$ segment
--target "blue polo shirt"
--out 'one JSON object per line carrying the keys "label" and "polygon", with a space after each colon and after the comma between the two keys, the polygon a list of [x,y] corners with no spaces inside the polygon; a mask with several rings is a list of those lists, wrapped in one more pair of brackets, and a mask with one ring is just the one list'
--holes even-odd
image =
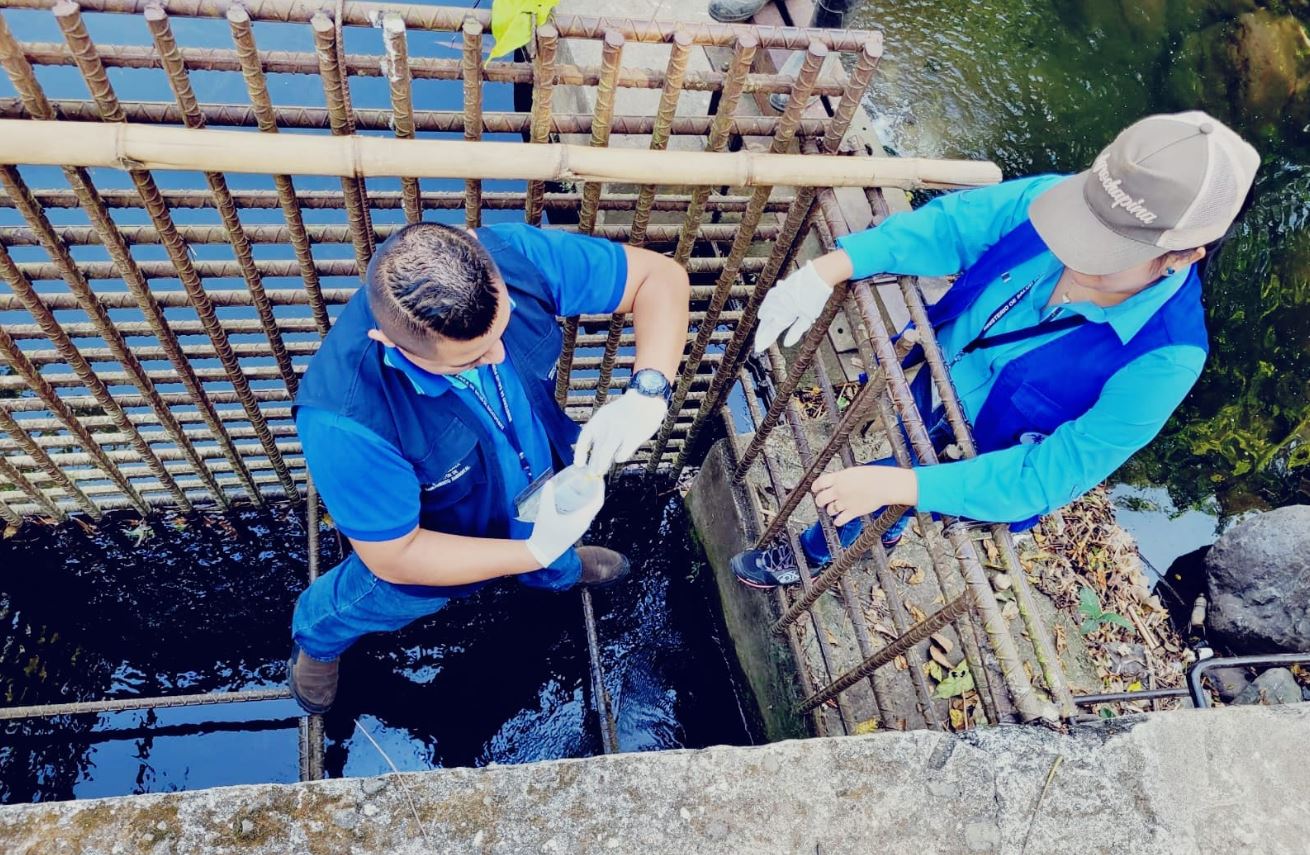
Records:
{"label": "blue polo shirt", "polygon": [[[1061,426],[1040,442],[984,453],[972,459],[918,468],[919,509],[983,520],[1021,520],[1058,509],[1102,481],[1155,437],[1198,378],[1206,355],[1196,346],[1180,345],[1157,349],[1128,364],[1109,379],[1096,403],[1086,414]],[[1086,301],[1047,307],[1064,265],[1046,251],[1012,270],[1010,281],[994,280],[968,310],[936,332],[966,416],[975,420],[1003,367],[1013,359],[1070,331],[1062,331],[962,354],[963,348],[980,334],[987,319],[1025,284],[1035,280],[1034,287],[989,331],[988,336],[1019,329],[1071,313],[1112,328],[1121,341],[1128,342],[1185,282],[1189,270],[1183,269],[1108,309]],[[967,269],[1004,235],[1026,221],[1032,200],[1066,177],[1049,174],[941,196],[912,212],[891,215],[877,228],[840,238],[836,243],[850,255],[856,278],[882,273],[925,276],[949,275]],[[1052,366],[1052,371],[1077,371],[1077,366]]]}
{"label": "blue polo shirt", "polygon": [[[355,541],[385,541],[405,535],[419,524],[420,484],[412,467],[394,446],[354,420],[316,408],[299,407],[296,417],[297,430],[317,487],[339,530]],[[482,419],[495,444],[491,454],[506,483],[505,507],[513,538],[527,538],[533,526],[515,520],[513,500],[530,482],[518,455],[521,449],[532,478],[549,472],[554,464],[545,428],[529,405],[524,387],[508,360],[495,367],[509,407],[506,413],[490,366],[482,366],[451,377],[429,373],[410,362],[397,349],[387,349],[384,364],[405,374],[417,395],[457,394]],[[627,279],[627,262],[622,247],[606,240],[517,224],[501,224],[487,227],[536,264],[554,299],[557,316],[612,313],[622,301]],[[506,430],[499,429],[469,386],[477,386]]]}

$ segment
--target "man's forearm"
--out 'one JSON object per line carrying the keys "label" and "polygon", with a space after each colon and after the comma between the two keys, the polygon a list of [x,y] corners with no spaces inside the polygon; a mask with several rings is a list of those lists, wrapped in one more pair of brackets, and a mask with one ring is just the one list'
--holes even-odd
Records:
{"label": "man's forearm", "polygon": [[378,577],[393,583],[441,586],[469,584],[507,576],[531,572],[541,567],[523,540],[470,537],[420,529],[416,529],[404,538],[380,543],[357,541],[352,542],[364,563]]}

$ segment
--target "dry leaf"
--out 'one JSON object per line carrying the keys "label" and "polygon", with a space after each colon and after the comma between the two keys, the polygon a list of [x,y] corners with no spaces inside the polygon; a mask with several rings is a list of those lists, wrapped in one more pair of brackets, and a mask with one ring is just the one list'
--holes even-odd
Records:
{"label": "dry leaf", "polygon": [[879,722],[875,717],[856,723],[853,733],[855,735],[863,735],[873,733],[877,731],[879,727]]}
{"label": "dry leaf", "polygon": [[948,636],[941,632],[937,632],[930,637],[932,641],[942,648],[943,652],[949,654],[955,646]]}
{"label": "dry leaf", "polygon": [[932,660],[948,670],[954,666],[947,654],[934,645],[930,647],[930,656]]}
{"label": "dry leaf", "polygon": [[967,726],[967,720],[965,712],[952,706],[949,710],[951,728],[958,731],[965,730]]}
{"label": "dry leaf", "polygon": [[907,584],[911,586],[916,586],[922,584],[926,576],[925,571],[922,567],[916,567],[907,580]]}
{"label": "dry leaf", "polygon": [[905,605],[907,611],[910,615],[915,623],[923,622],[926,618],[926,614],[919,607],[912,603],[907,602]]}
{"label": "dry leaf", "polygon": [[895,668],[900,671],[907,671],[909,667],[908,661],[904,655],[898,655],[894,661]]}
{"label": "dry leaf", "polygon": [[12,523],[8,523],[0,536],[6,540],[12,538],[19,530],[19,525]]}

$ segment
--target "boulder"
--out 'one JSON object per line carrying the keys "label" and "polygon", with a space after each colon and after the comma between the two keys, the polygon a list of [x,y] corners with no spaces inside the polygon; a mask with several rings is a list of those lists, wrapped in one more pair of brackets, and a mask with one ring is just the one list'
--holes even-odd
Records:
{"label": "boulder", "polygon": [[1286,668],[1273,668],[1266,671],[1259,676],[1236,697],[1233,703],[1240,705],[1271,705],[1299,703],[1302,698],[1301,688],[1290,670]]}
{"label": "boulder", "polygon": [[1259,514],[1233,526],[1219,538],[1205,559],[1210,606],[1207,618],[1208,635],[1216,644],[1238,654],[1303,651],[1310,649],[1310,505],[1294,505]]}

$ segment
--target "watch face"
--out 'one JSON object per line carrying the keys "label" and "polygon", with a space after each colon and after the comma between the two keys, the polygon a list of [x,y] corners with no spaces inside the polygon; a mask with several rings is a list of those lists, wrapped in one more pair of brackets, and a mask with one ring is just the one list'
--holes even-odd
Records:
{"label": "watch face", "polygon": [[669,387],[667,379],[659,372],[652,369],[642,369],[633,376],[633,383],[639,392],[651,396],[662,396],[666,394]]}

